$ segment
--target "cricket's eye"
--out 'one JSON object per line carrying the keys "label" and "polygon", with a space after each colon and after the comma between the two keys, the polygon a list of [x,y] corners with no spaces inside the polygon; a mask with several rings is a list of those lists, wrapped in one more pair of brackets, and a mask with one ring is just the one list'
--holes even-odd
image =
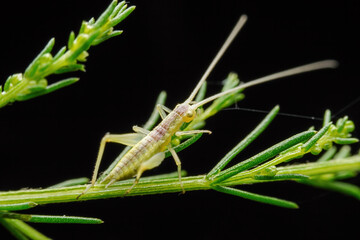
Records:
{"label": "cricket's eye", "polygon": [[186,117],[191,118],[194,116],[194,112],[190,110],[186,113]]}
{"label": "cricket's eye", "polygon": [[191,110],[190,110],[185,114],[185,118],[184,120],[185,122],[189,122],[193,120],[195,116],[195,111]]}

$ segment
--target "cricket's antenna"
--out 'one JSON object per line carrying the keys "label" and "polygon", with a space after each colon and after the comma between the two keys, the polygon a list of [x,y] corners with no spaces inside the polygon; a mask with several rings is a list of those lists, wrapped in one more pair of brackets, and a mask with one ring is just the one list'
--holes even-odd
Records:
{"label": "cricket's antenna", "polygon": [[244,89],[252,86],[257,85],[274,80],[281,78],[311,71],[323,69],[328,68],[335,68],[338,66],[338,62],[334,60],[322,60],[324,61],[320,61],[300,66],[283,71],[268,75],[248,82],[240,85],[239,86],[220,93],[216,94],[205,99],[191,106],[195,107],[193,108],[197,108],[220,97],[230,93],[233,93],[241,89]]}
{"label": "cricket's antenna", "polygon": [[345,111],[352,107],[359,102],[360,102],[360,96],[358,97],[354,100],[352,101],[344,107],[334,114],[333,114],[331,118],[333,119],[336,118]]}
{"label": "cricket's antenna", "polygon": [[216,65],[223,55],[234,39],[244,25],[247,20],[247,15],[241,15],[238,21],[232,31],[228,37],[207,69],[189,97],[185,102],[188,103],[192,101],[202,85]]}

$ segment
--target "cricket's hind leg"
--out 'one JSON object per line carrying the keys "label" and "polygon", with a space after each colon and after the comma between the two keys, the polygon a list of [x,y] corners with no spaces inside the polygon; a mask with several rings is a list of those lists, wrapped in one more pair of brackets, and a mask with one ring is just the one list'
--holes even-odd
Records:
{"label": "cricket's hind leg", "polygon": [[106,143],[110,142],[117,143],[130,146],[133,146],[138,142],[144,137],[144,134],[138,133],[118,134],[111,134],[107,133],[102,139],[100,145],[97,158],[92,177],[91,184],[87,186],[85,190],[78,196],[77,197],[78,200],[80,197],[88,192],[90,188],[94,186],[97,179],[98,172],[102,158],[104,151]]}

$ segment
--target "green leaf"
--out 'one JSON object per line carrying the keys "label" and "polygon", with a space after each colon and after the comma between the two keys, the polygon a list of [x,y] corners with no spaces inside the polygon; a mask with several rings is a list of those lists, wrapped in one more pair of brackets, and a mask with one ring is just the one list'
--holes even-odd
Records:
{"label": "green leaf", "polygon": [[26,202],[22,203],[8,204],[0,204],[0,210],[15,211],[20,210],[24,210],[32,208],[36,206],[37,206],[37,204],[33,202]]}
{"label": "green leaf", "polygon": [[[71,30],[69,37],[67,47],[68,45],[68,49],[71,49],[73,45],[75,38],[75,33],[72,31]],[[85,23],[81,24],[84,25],[84,24]]]}
{"label": "green leaf", "polygon": [[124,11],[120,13],[122,14],[119,14],[114,18],[111,20],[110,26],[114,26],[118,24],[122,21],[134,10],[135,10],[135,6],[132,6],[128,8]]}
{"label": "green leaf", "polygon": [[148,120],[143,126],[144,129],[150,130],[155,126],[158,121],[160,117],[159,113],[157,109],[157,105],[160,104],[160,105],[164,105],[167,97],[167,93],[165,91],[161,91],[156,100],[155,106]]}
{"label": "green leaf", "polygon": [[77,71],[81,71],[85,72],[85,66],[82,64],[74,64],[66,66],[65,66],[61,68],[54,72],[54,74],[61,74],[71,72]]}
{"label": "green leaf", "polygon": [[23,221],[27,222],[40,223],[54,223],[61,224],[65,223],[70,224],[100,224],[104,222],[101,219],[93,218],[69,216],[65,216],[43,215],[39,215],[21,214],[9,212],[1,212],[0,210],[0,217],[5,218],[17,219]]}
{"label": "green leaf", "polygon": [[335,160],[336,159],[342,159],[350,156],[351,154],[351,147],[347,145],[343,145],[345,146],[342,146],[338,152],[337,151],[336,155],[333,156]]}
{"label": "green leaf", "polygon": [[109,18],[111,18],[111,19],[115,17],[118,13],[124,10],[124,6],[126,2],[124,1],[123,1],[119,3],[115,8],[111,14]]}
{"label": "green leaf", "polygon": [[62,57],[66,50],[66,47],[62,47],[56,54],[53,58],[53,60],[54,62],[60,58],[61,57]]}
{"label": "green leaf", "polygon": [[322,128],[321,130],[317,132],[314,136],[305,143],[302,147],[305,152],[310,150],[315,144],[328,130],[332,124],[330,121],[328,124],[323,127]]}
{"label": "green leaf", "polygon": [[95,39],[92,44],[92,46],[95,46],[111,38],[119,35],[123,33],[123,31],[113,31],[113,32],[100,38],[101,39]]}
{"label": "green leaf", "polygon": [[338,149],[334,146],[332,147],[325,152],[317,161],[320,162],[324,162],[329,160],[332,159],[335,154],[337,150]]}
{"label": "green leaf", "polygon": [[24,75],[26,79],[27,78],[32,78],[34,73],[35,73],[38,66],[38,61],[44,54],[49,53],[50,53],[55,43],[55,39],[53,38],[50,39],[50,40],[44,48],[37,56],[29,65],[25,71]]}
{"label": "green leaf", "polygon": [[260,175],[256,175],[255,174],[254,179],[259,180],[288,180],[305,179],[309,179],[309,176],[301,174],[281,174],[273,176]]}
{"label": "green leaf", "polygon": [[[95,28],[99,28],[103,25],[105,24],[109,17],[112,13],[116,7],[117,5],[117,1],[115,0],[111,2],[111,3],[94,24],[93,27]],[[123,2],[119,3],[122,4],[123,4]]]}
{"label": "green leaf", "polygon": [[[179,152],[183,150],[191,145],[197,141],[202,135],[202,133],[197,133],[199,134],[196,134],[190,138],[185,141],[174,147],[172,148],[177,152]],[[171,156],[171,154],[168,150],[166,151],[165,152],[165,157],[167,157]]]}
{"label": "green leaf", "polygon": [[40,91],[35,92],[25,95],[17,97],[16,101],[17,100],[20,101],[24,101],[47,94],[70,85],[78,81],[80,79],[78,78],[66,78],[68,79],[61,80],[55,83],[48,86],[44,89]]}
{"label": "green leaf", "polygon": [[290,201],[277,198],[258,194],[252,193],[242,190],[221,186],[212,186],[213,189],[220,192],[233,195],[247,199],[259,202],[277,206],[286,208],[290,208],[295,209],[299,206],[295,203]]}
{"label": "green leaf", "polygon": [[355,138],[344,138],[338,137],[334,139],[334,142],[338,144],[351,144],[359,142],[359,139]]}
{"label": "green leaf", "polygon": [[205,98],[205,96],[207,88],[207,82],[205,81],[202,85],[197,94],[195,100],[195,102],[199,102]]}
{"label": "green leaf", "polygon": [[331,112],[328,108],[325,112],[323,122],[323,126],[325,126],[331,122]]}

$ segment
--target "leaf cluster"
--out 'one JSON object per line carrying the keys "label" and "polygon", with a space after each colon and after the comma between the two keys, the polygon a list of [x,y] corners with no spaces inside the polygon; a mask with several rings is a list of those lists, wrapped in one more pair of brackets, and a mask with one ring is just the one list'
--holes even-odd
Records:
{"label": "leaf cluster", "polygon": [[47,94],[77,82],[79,79],[74,77],[68,78],[49,84],[47,77],[53,74],[60,74],[77,71],[85,71],[84,63],[88,55],[88,51],[89,47],[97,45],[110,38],[120,35],[123,31],[114,30],[114,27],[126,18],[135,8],[134,6],[128,7],[125,1],[119,3],[114,0],[99,18],[96,21],[93,17],[88,21],[83,21],[80,29],[77,35],[72,31],[69,36],[67,46],[63,46],[54,56],[51,52],[55,44],[55,39],[53,38],[48,42],[44,48],[33,61],[29,64],[24,73],[20,73],[14,74],[8,77],[3,86],[0,86],[0,107],[16,101],[23,101]]}
{"label": "leaf cluster", "polygon": [[[206,176],[212,189],[222,192],[242,197],[256,201],[290,208],[297,208],[297,204],[289,201],[247,192],[237,189],[227,187],[228,184],[232,185],[232,182],[242,180],[248,181],[250,179],[261,182],[266,181],[276,181],[293,180],[297,182],[338,191],[355,197],[360,199],[360,188],[346,183],[332,182],[340,177],[345,178],[356,176],[358,170],[352,169],[348,170],[336,169],[334,173],[329,171],[327,175],[321,174],[317,175],[313,173],[309,175],[304,174],[300,171],[286,172],[282,172],[277,166],[282,163],[288,162],[295,159],[301,158],[309,153],[317,155],[323,150],[327,150],[332,149],[333,143],[340,144],[350,144],[358,142],[360,140],[351,137],[351,132],[354,131],[354,123],[346,116],[338,120],[336,124],[329,122],[331,114],[329,110],[326,111],[324,119],[324,125],[318,132],[311,129],[295,135],[227,169],[223,170],[228,163],[258,136],[275,116],[279,110],[277,105],[258,126],[254,131],[253,131],[226,155]],[[328,161],[332,156],[325,153],[326,157],[320,158],[318,162]],[[311,164],[303,164],[304,166],[313,167]],[[332,155],[337,151],[332,150]],[[338,157],[333,159],[338,159],[340,155]]]}

